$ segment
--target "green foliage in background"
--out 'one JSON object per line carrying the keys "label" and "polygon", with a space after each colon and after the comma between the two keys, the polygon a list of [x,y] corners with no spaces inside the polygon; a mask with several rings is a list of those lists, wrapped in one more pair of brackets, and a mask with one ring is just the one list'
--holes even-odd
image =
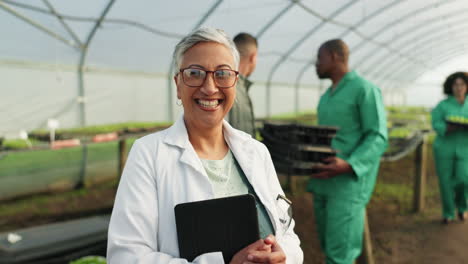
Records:
{"label": "green foliage in background", "polygon": [[[111,124],[84,127],[80,128],[60,129],[56,131],[57,134],[62,133],[70,134],[91,135],[121,131],[127,129],[146,128],[146,129],[159,127],[164,126],[170,126],[173,122],[129,122],[125,123]],[[46,130],[37,130],[32,133],[45,134],[50,133]]]}
{"label": "green foliage in background", "polygon": [[8,150],[17,149],[26,149],[31,147],[36,146],[41,144],[41,142],[34,139],[25,140],[21,139],[7,139],[3,142],[2,146],[3,148]]}
{"label": "green foliage in background", "polygon": [[98,256],[87,256],[71,262],[68,264],[106,264],[106,259],[102,257]]}

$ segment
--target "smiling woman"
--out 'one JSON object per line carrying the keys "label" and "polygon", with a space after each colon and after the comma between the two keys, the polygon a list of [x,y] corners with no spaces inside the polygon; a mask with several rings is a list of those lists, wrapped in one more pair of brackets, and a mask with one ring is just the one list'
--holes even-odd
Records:
{"label": "smiling woman", "polygon": [[[185,52],[180,67],[183,69],[174,77],[177,87],[177,97],[183,101],[185,123],[187,127],[199,127],[206,136],[206,129],[219,128],[211,131],[221,131],[222,121],[233,105],[236,91],[234,87],[237,80],[237,71],[232,70],[236,68],[234,56],[225,45],[214,42],[200,42],[189,49]],[[227,145],[225,150],[219,149],[225,154],[227,150]],[[216,155],[212,158],[222,158]]]}
{"label": "smiling woman", "polygon": [[[291,216],[283,213],[291,211],[279,206],[278,197],[285,197],[280,185],[269,153],[265,146],[247,134],[231,127],[224,119],[234,103],[236,92],[235,86],[238,79],[239,54],[233,42],[222,30],[204,28],[193,32],[181,40],[174,50],[174,78],[177,88],[177,96],[182,102],[184,113],[174,125],[163,131],[141,138],[135,142],[128,158],[119,186],[109,228],[107,257],[110,263],[189,263],[180,256],[174,210],[175,205],[189,202],[247,194],[252,194],[255,198],[260,237],[257,241],[238,251],[227,263],[303,263],[303,255],[298,237],[293,230],[295,223]],[[195,258],[192,263],[226,263],[222,252],[207,252]]]}

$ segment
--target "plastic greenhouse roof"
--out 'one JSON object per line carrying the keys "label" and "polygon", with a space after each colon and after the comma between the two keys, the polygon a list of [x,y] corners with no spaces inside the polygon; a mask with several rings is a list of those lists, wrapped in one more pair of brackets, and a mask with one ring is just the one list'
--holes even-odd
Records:
{"label": "plastic greenhouse roof", "polygon": [[2,38],[0,45],[0,61],[14,61],[43,62],[58,65],[79,66],[81,60],[84,66],[167,75],[170,68],[172,50],[181,37],[199,26],[210,26],[224,29],[231,37],[242,31],[251,33],[259,38],[259,56],[257,68],[251,79],[264,82],[267,88],[274,83],[287,83],[293,85],[318,84],[313,65],[319,45],[330,38],[343,38],[351,48],[351,66],[385,89],[403,89],[425,72],[444,62],[466,53],[468,35],[463,33],[468,24],[468,2],[464,0],[264,0],[249,1],[229,0],[193,1],[185,0],[177,1],[83,0],[79,1],[49,0],[0,0],[0,31]]}

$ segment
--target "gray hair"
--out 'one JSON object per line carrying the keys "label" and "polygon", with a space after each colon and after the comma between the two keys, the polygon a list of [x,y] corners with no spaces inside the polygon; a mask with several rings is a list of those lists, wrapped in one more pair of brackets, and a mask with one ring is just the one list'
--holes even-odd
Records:
{"label": "gray hair", "polygon": [[235,69],[233,70],[238,70],[239,65],[240,57],[239,53],[233,41],[223,30],[206,27],[204,28],[200,28],[192,32],[188,35],[183,38],[176,46],[173,55],[173,66],[174,74],[177,74],[179,71],[182,58],[186,51],[197,44],[201,42],[213,42],[221,44],[228,48],[231,52],[234,59]]}

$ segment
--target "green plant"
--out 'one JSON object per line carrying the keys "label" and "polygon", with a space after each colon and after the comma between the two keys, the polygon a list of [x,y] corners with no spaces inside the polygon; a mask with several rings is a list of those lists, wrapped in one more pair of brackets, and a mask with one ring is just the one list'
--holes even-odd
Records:
{"label": "green plant", "polygon": [[74,261],[71,261],[70,264],[106,264],[106,260],[104,257],[98,256],[87,256]]}

